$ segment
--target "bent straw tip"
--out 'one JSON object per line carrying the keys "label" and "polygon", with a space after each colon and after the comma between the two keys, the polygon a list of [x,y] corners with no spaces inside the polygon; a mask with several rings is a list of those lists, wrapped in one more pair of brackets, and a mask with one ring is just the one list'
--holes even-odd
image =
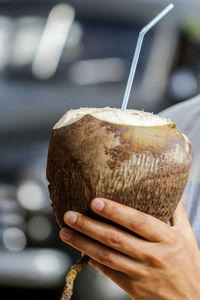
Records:
{"label": "bent straw tip", "polygon": [[132,63],[127,84],[121,108],[123,112],[124,111],[125,111],[127,106],[130,93],[136,70],[137,64],[139,57],[141,49],[144,36],[147,32],[165,16],[168,12],[174,8],[174,4],[172,3],[171,3],[159,14],[149,23],[143,28],[140,31],[137,43],[135,52]]}

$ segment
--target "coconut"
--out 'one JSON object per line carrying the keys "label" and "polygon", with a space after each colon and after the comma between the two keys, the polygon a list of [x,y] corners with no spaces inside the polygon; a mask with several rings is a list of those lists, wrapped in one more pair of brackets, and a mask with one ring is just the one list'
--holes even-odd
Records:
{"label": "coconut", "polygon": [[171,218],[180,200],[188,179],[192,158],[192,147],[188,138],[176,128],[175,123],[159,116],[142,111],[132,110],[123,111],[119,109],[105,107],[107,108],[85,108],[68,111],[53,128],[48,154],[47,167],[47,179],[49,183],[49,190],[55,215],[60,227],[64,227],[63,216],[66,211],[73,210],[94,218],[100,218],[90,210],[90,201],[96,197],[104,197],[134,208],[151,215],[165,222]]}

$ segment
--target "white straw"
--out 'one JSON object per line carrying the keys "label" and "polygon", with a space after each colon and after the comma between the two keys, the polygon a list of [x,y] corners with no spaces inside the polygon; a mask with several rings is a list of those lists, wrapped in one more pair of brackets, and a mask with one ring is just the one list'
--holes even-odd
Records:
{"label": "white straw", "polygon": [[121,108],[124,112],[126,110],[130,94],[132,85],[134,78],[137,65],[141,49],[144,37],[145,34],[156,24],[171,10],[175,7],[174,6],[173,4],[170,4],[162,11],[149,23],[140,31],[136,47],[130,71],[124,96]]}

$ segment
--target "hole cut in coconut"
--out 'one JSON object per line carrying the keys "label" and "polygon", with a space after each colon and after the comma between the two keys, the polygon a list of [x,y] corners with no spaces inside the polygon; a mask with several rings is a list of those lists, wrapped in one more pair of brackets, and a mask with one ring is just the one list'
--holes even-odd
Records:
{"label": "hole cut in coconut", "polygon": [[68,111],[55,125],[53,129],[58,129],[62,127],[70,125],[76,122],[88,114],[100,120],[114,124],[132,126],[144,126],[144,127],[168,125],[175,127],[175,124],[170,120],[159,116],[152,113],[136,110],[127,109],[126,111],[122,111],[121,109],[106,107],[102,108],[82,108]]}

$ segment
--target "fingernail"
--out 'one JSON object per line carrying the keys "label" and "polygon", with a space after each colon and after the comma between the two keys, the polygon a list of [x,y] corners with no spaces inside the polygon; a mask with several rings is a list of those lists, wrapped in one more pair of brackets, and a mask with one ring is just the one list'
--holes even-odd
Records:
{"label": "fingernail", "polygon": [[104,207],[104,202],[102,200],[98,199],[94,199],[92,202],[92,208],[98,211],[102,211]]}
{"label": "fingernail", "polygon": [[73,233],[73,231],[65,228],[62,228],[60,232],[60,236],[63,240],[67,241],[70,240],[71,237]]}
{"label": "fingernail", "polygon": [[64,221],[69,224],[75,224],[75,223],[77,219],[77,214],[71,211],[69,211],[65,213],[64,217]]}

